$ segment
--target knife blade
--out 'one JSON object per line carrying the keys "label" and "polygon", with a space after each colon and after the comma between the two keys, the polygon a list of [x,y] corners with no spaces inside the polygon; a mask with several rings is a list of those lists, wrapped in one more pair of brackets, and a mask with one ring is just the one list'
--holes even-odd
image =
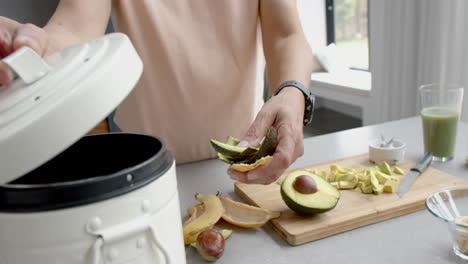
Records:
{"label": "knife blade", "polygon": [[427,152],[422,159],[417,162],[416,166],[410,169],[410,170],[401,183],[398,190],[397,194],[400,198],[407,192],[418,176],[424,172],[430,165],[432,161],[433,156],[431,152]]}

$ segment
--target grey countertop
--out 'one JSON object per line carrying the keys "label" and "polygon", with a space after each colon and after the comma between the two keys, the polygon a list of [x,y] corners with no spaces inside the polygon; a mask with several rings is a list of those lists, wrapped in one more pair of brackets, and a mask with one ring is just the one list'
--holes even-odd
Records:
{"label": "grey countertop", "polygon": [[[452,253],[450,236],[445,224],[434,218],[426,209],[414,213],[356,229],[298,246],[290,246],[269,226],[253,229],[246,229],[229,227],[236,232],[227,240],[224,254],[218,263],[228,264],[249,263],[353,263],[424,263],[428,264],[465,263]],[[407,119],[371,126],[363,127],[311,138],[305,140],[305,154],[290,167],[296,168],[360,154],[367,152],[368,139],[379,137],[381,132],[388,136],[395,136],[407,142],[407,158],[416,159],[423,154],[423,144],[421,122],[419,117]],[[226,173],[227,165],[216,159],[177,166],[177,174],[182,214],[184,218],[188,215],[185,211],[188,205],[195,203],[193,196],[195,192],[206,193],[214,193],[218,191],[236,200],[241,200],[234,192],[233,182]],[[445,164],[433,164],[433,166],[454,175],[468,179],[468,170],[464,163],[467,147],[466,135],[468,134],[468,125],[462,123],[459,127],[455,159]],[[193,248],[186,247],[187,264],[205,263]]]}

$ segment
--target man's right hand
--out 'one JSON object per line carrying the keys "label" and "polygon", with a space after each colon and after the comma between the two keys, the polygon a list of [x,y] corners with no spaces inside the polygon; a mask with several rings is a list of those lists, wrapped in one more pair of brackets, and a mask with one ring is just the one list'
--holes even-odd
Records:
{"label": "man's right hand", "polygon": [[[53,49],[49,47],[49,36],[45,30],[32,24],[22,24],[5,17],[0,17],[0,59],[2,59],[21,47],[25,46],[29,47],[42,56],[44,56],[54,51]],[[0,63],[0,86],[10,84],[13,76],[10,70],[4,63]]]}

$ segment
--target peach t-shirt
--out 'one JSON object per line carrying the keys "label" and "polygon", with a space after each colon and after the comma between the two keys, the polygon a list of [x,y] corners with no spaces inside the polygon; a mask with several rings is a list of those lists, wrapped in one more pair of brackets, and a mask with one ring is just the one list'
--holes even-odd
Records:
{"label": "peach t-shirt", "polygon": [[144,63],[144,73],[135,89],[119,107],[116,114],[116,123],[125,131],[137,132],[155,135],[164,141],[175,156],[178,163],[183,163],[216,157],[208,141],[212,138],[224,140],[228,135],[242,137],[254,119],[262,105],[264,61],[259,20],[259,0],[114,0],[112,18],[116,30],[126,33],[132,41]]}

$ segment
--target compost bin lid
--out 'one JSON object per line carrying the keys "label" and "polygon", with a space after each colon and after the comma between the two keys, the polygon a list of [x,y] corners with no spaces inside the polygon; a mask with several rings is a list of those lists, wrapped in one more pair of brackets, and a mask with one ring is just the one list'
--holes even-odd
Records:
{"label": "compost bin lid", "polygon": [[141,75],[143,68],[142,62],[127,36],[121,33],[112,33],[90,42],[70,47],[43,59],[30,49],[23,47],[2,60],[17,76],[9,86],[0,86],[0,184],[7,183],[33,170],[65,150],[89,131],[113,111],[131,91]]}

